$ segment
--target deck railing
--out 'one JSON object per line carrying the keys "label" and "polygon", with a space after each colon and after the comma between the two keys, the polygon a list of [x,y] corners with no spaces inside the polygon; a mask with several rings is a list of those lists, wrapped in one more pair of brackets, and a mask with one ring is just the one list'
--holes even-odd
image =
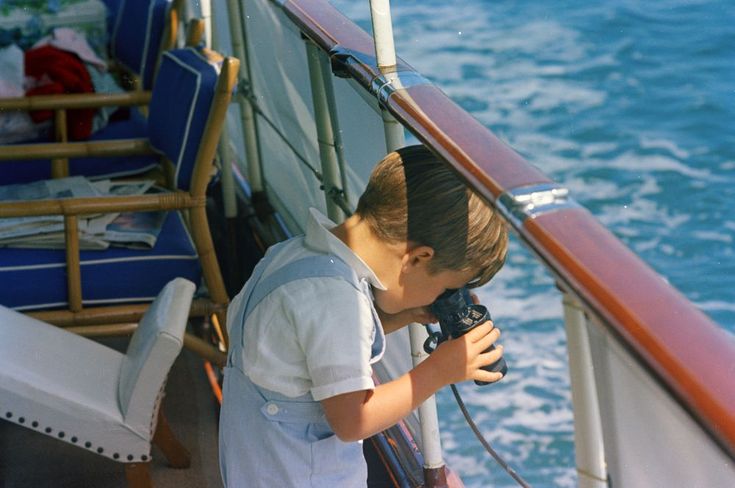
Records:
{"label": "deck railing", "polygon": [[383,106],[418,138],[453,166],[472,188],[501,210],[515,231],[554,275],[561,288],[580,302],[585,312],[595,317],[668,389],[729,455],[735,457],[735,382],[732,371],[735,360],[735,345],[729,336],[623,244],[585,209],[574,202],[564,189],[541,173],[403,61],[399,59],[397,68],[399,84],[387,82],[375,63],[373,42],[369,36],[327,3],[320,0],[283,1],[282,8],[303,33],[330,55],[335,70],[354,79],[378,98]]}
{"label": "deck railing", "polygon": [[[638,369],[672,404],[676,405],[724,459],[732,472],[735,452],[735,341],[639,258],[571,197],[566,189],[537,170],[399,57],[394,74],[378,68],[372,38],[324,0],[272,1],[310,42],[328,55],[334,75],[354,79],[384,109],[463,176],[468,185],[498,208],[516,233],[554,277],[564,294],[566,326],[569,336],[572,385],[587,391],[573,392],[576,428],[585,431],[577,439],[577,449],[589,449],[590,458],[601,458],[603,423],[600,405],[605,395],[593,371],[600,346],[609,338],[626,367]],[[594,460],[578,469],[593,469],[588,486],[603,486],[607,477],[604,459]]]}

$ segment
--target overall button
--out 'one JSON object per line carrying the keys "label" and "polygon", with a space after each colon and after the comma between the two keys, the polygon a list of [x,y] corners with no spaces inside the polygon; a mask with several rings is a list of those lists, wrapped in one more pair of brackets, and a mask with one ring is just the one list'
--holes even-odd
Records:
{"label": "overall button", "polygon": [[271,403],[266,406],[266,413],[270,415],[276,415],[279,411],[279,407],[275,404]]}

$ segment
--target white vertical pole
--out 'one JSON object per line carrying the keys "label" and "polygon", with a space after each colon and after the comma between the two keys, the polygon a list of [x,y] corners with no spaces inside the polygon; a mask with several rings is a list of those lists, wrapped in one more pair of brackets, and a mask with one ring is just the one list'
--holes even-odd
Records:
{"label": "white vertical pole", "polygon": [[205,45],[211,48],[212,44],[212,28],[211,5],[211,0],[200,0],[200,7],[201,17],[205,24]]}
{"label": "white vertical pole", "polygon": [[[237,217],[237,205],[235,191],[234,179],[232,169],[232,164],[235,158],[230,142],[229,122],[226,118],[224,127],[221,134],[218,146],[221,164],[221,174],[223,205],[225,217],[229,219]],[[205,24],[205,41],[207,46],[211,46],[215,51],[222,52],[218,36],[210,35],[213,27],[216,27],[216,18],[210,18],[209,26]],[[205,0],[205,3],[209,3],[209,0]]]}
{"label": "white vertical pole", "polygon": [[[254,194],[263,192],[265,187],[263,181],[261,159],[258,144],[257,130],[254,109],[250,100],[245,94],[240,93],[237,97],[240,107],[240,112],[248,174],[248,182]],[[234,56],[240,60],[239,78],[241,83],[247,86],[251,84],[249,63],[242,12],[240,6],[239,0],[227,0],[228,15],[233,52]]]}
{"label": "white vertical pole", "polygon": [[[390,5],[389,0],[370,0],[373,35],[377,62],[379,68],[388,81],[396,83],[398,79],[395,69],[397,63],[394,42]],[[387,110],[383,109],[382,114],[387,150],[389,152],[404,146],[405,142],[404,129]]]}
{"label": "white vertical pole", "polygon": [[[394,43],[392,23],[389,0],[370,0],[373,32],[376,54],[377,64],[387,81],[397,83],[398,79],[395,69],[397,63]],[[421,431],[422,452],[426,469],[436,469],[441,468],[445,465],[442,454],[437,411],[435,397],[431,396],[418,409]],[[382,113],[387,151],[393,151],[405,145],[405,136],[403,128],[387,110],[383,109]],[[427,336],[425,327],[419,324],[410,324],[409,331],[412,358],[414,367],[426,358],[427,354],[423,351],[423,344]]]}
{"label": "white vertical pole", "polygon": [[349,193],[346,163],[344,153],[344,146],[342,141],[341,132],[339,121],[332,77],[331,64],[325,56],[320,56],[321,73],[330,117],[334,146],[341,179],[341,188],[345,203],[349,204]]}
{"label": "white vertical pole", "polygon": [[575,449],[578,477],[578,487],[583,488],[608,488],[601,421],[594,370],[589,342],[586,319],[582,308],[566,293],[563,300],[573,406],[575,430]]}
{"label": "white vertical pole", "polygon": [[322,173],[322,182],[324,189],[326,205],[329,218],[335,222],[340,222],[344,219],[344,215],[338,205],[330,196],[331,191],[340,186],[340,177],[335,148],[333,127],[328,104],[320,58],[321,54],[319,48],[313,42],[306,40],[306,46],[310,81],[317,133]]}

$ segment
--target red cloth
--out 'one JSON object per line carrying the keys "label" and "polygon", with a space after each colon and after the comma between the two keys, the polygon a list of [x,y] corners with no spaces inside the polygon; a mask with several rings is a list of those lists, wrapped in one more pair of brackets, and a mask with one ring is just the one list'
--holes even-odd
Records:
{"label": "red cloth", "polygon": [[[83,63],[77,55],[57,48],[50,45],[45,45],[25,52],[25,75],[34,78],[39,85],[25,92],[27,96],[69,93],[93,93],[94,89],[89,73]],[[88,138],[92,131],[92,122],[96,109],[75,109],[67,111],[67,127],[70,140],[79,140]],[[31,112],[31,118],[37,123],[53,118],[53,110],[40,110]]]}

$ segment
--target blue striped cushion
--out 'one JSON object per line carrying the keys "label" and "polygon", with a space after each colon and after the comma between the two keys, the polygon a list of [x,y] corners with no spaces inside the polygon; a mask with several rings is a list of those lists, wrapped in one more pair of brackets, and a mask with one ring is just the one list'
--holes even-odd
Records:
{"label": "blue striped cushion", "polygon": [[[198,284],[201,276],[200,265],[192,242],[178,212],[169,212],[153,250],[137,250],[122,248],[113,248],[103,251],[84,251],[80,252],[83,304],[87,306],[122,303],[148,302],[153,300],[167,282],[176,277],[183,277]],[[0,248],[0,284],[0,305],[20,310],[35,310],[67,307],[67,292],[65,254],[63,250],[23,249]]]}
{"label": "blue striped cushion", "polygon": [[[142,173],[155,167],[159,164],[159,158],[155,155],[133,155],[135,156],[78,158],[69,160],[69,171],[71,176],[81,175],[93,179],[99,179],[133,175]],[[31,182],[51,178],[51,161],[46,159],[19,161],[13,160],[0,162],[0,185]],[[147,138],[147,120],[136,110],[130,110],[130,119],[114,121],[93,134],[89,140],[98,141],[137,138]]]}
{"label": "blue striped cushion", "polygon": [[193,48],[168,51],[164,54],[152,93],[152,98],[149,108],[148,132],[151,145],[173,162],[176,169],[176,185],[179,189],[188,190],[193,169],[215,92],[218,74],[218,69]]}
{"label": "blue striped cushion", "polygon": [[116,60],[141,77],[144,89],[149,90],[153,84],[156,61],[160,47],[168,10],[172,4],[171,0],[120,0],[111,41],[111,54]]}

